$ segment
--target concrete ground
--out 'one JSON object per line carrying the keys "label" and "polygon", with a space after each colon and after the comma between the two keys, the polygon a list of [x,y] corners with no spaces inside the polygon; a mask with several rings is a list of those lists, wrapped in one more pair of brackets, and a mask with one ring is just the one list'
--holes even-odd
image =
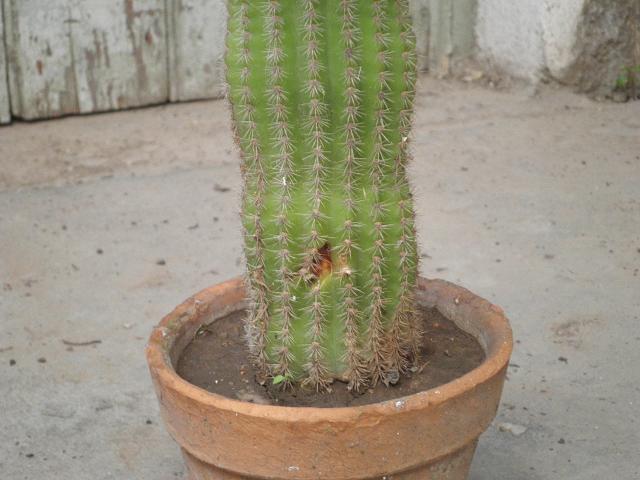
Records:
{"label": "concrete ground", "polygon": [[[161,316],[192,293],[243,271],[237,210],[240,185],[237,154],[233,150],[226,105],[221,102],[201,102],[0,128],[0,473],[1,479],[163,479],[184,478],[179,450],[162,428],[143,353],[147,335]],[[418,98],[412,176],[416,191],[424,275],[456,281],[504,307],[511,319],[517,343],[497,420],[482,438],[472,468],[471,480],[539,480],[640,479],[639,452],[640,356],[640,104],[599,104],[564,90],[546,89],[539,94],[489,91],[478,86],[422,79]]]}

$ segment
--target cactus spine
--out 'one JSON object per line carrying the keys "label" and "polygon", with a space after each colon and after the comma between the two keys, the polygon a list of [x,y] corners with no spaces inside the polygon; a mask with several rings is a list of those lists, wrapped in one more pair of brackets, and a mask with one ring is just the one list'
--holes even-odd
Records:
{"label": "cactus spine", "polygon": [[406,0],[228,0],[229,14],[226,63],[234,130],[242,154],[244,186],[242,218],[252,306],[246,327],[250,350],[263,373],[324,390],[335,378],[346,381],[356,390],[365,385],[393,381],[416,358],[420,334],[414,308],[417,260],[413,205],[406,170],[415,82],[415,47]]}

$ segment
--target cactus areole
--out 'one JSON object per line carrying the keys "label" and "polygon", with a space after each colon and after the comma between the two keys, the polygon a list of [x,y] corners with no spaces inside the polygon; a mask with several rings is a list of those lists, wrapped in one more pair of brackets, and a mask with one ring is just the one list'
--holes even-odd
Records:
{"label": "cactus areole", "polygon": [[417,255],[413,203],[406,171],[416,75],[415,44],[406,0],[228,0],[229,15],[226,58],[228,89],[235,135],[242,155],[243,190],[242,219],[251,307],[245,326],[250,351],[262,372],[285,385],[302,384],[321,390],[337,379],[348,382],[354,390],[381,382],[392,383],[415,362],[421,335],[414,309],[414,294],[417,278]]}

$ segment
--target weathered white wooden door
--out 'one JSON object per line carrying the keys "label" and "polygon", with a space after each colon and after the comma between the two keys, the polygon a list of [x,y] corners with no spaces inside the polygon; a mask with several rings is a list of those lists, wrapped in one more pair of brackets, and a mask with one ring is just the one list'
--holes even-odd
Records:
{"label": "weathered white wooden door", "polygon": [[9,79],[13,114],[24,119],[45,118],[74,113],[84,113],[132,107],[163,102],[168,98],[166,25],[164,0],[4,0],[6,48],[9,59]]}
{"label": "weathered white wooden door", "polygon": [[[40,119],[72,114],[116,110],[165,102],[218,97],[223,93],[223,59],[226,16],[225,0],[0,0],[4,10],[4,22],[0,19],[0,40],[4,23],[8,59],[5,63],[0,41],[0,123],[9,119],[10,93],[13,116],[25,119]],[[10,89],[5,84],[8,77]]]}

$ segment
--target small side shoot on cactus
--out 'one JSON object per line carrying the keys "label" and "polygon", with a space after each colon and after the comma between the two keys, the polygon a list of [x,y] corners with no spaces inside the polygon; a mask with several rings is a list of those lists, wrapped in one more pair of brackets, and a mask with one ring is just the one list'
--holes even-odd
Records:
{"label": "small side shoot on cactus", "polygon": [[242,214],[248,283],[252,304],[246,327],[248,345],[258,367],[278,385],[302,384],[322,391],[334,380],[346,381],[353,390],[381,382],[393,384],[417,357],[421,333],[413,304],[418,262],[413,204],[406,171],[416,77],[415,47],[407,0],[228,0],[229,15],[226,58],[228,90],[235,134],[242,155],[243,191]]}

